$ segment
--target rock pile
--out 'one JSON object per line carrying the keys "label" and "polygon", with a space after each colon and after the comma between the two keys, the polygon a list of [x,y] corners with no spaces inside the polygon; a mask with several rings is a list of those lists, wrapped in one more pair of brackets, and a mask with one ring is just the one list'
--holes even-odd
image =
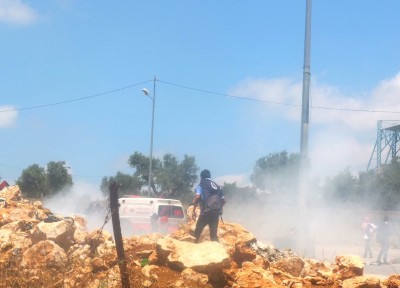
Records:
{"label": "rock pile", "polygon": [[[193,244],[194,222],[188,222],[183,228],[169,235],[152,234],[139,237],[124,238],[124,248],[127,265],[130,287],[232,287],[236,288],[253,287],[289,287],[293,288],[308,287],[400,287],[400,275],[392,275],[383,282],[377,278],[363,276],[363,261],[357,256],[337,256],[334,264],[300,257],[289,251],[282,251],[261,243],[240,225],[231,223],[221,223],[219,231],[220,243],[208,241],[208,234],[205,230],[200,244]],[[103,230],[87,231],[84,218],[80,216],[66,217],[55,215],[39,201],[33,202],[22,198],[19,186],[9,186],[0,191],[1,204],[0,211],[0,287],[52,287],[56,288],[89,287],[122,287],[117,255],[112,236]]]}

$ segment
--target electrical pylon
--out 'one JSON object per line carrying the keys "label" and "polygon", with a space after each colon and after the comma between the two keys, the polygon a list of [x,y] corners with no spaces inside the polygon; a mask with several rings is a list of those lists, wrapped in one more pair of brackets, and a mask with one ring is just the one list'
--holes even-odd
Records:
{"label": "electrical pylon", "polygon": [[391,160],[396,158],[399,151],[399,147],[398,143],[400,140],[400,120],[378,120],[377,127],[377,139],[367,167],[367,171],[372,170],[376,172],[380,171],[381,165],[387,164],[391,162]]}

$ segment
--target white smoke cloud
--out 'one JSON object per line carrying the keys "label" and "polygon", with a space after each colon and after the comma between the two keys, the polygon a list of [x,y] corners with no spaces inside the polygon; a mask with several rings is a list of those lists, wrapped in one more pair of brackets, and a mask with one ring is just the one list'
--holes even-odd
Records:
{"label": "white smoke cloud", "polygon": [[[309,142],[309,152],[312,169],[311,174],[319,176],[333,176],[344,169],[349,168],[352,172],[366,170],[376,139],[377,120],[393,120],[400,119],[400,113],[387,113],[391,111],[400,112],[400,103],[397,98],[400,93],[400,73],[391,78],[383,80],[376,85],[371,91],[357,95],[345,93],[337,87],[322,84],[312,79],[310,94],[310,102],[312,107],[310,111]],[[280,119],[291,122],[300,122],[301,108],[302,82],[287,78],[279,78],[275,79],[246,79],[231,90],[229,94],[254,98],[269,102],[281,103],[281,105],[274,105],[272,110],[270,104],[266,103],[264,107],[268,109],[268,113],[260,110],[259,121],[265,121],[265,117]],[[283,147],[278,151],[268,151],[265,153],[272,153],[287,149],[287,147]]]}
{"label": "white smoke cloud", "polygon": [[221,185],[223,185],[223,183],[235,183],[238,185],[236,186],[242,187],[251,185],[249,180],[248,175],[242,174],[238,175],[225,175],[220,177],[216,177],[214,180]]}
{"label": "white smoke cloud", "polygon": [[44,205],[49,208],[54,212],[62,215],[69,216],[75,213],[81,214],[80,213],[84,214],[86,209],[90,206],[90,201],[94,201],[103,199],[104,197],[99,189],[99,187],[93,184],[81,181],[74,184],[71,190],[70,190],[65,193],[60,193],[53,197],[44,201]]}
{"label": "white smoke cloud", "polygon": [[38,16],[37,14],[31,7],[19,0],[0,0],[0,22],[3,22],[11,24],[23,25],[27,25],[33,23],[37,20]]}
{"label": "white smoke cloud", "polygon": [[16,110],[12,110],[15,109],[15,108],[11,106],[0,106],[0,128],[9,127],[16,123],[16,121],[18,116],[18,112]]}

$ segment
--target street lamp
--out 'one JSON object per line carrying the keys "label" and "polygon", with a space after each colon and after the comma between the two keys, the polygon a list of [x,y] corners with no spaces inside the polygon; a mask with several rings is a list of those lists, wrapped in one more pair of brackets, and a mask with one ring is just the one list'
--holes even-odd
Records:
{"label": "street lamp", "polygon": [[148,196],[150,196],[151,187],[152,173],[152,162],[153,146],[153,142],[154,122],[154,114],[155,108],[156,92],[155,94],[156,88],[156,76],[154,76],[153,85],[153,96],[151,96],[149,92],[146,88],[142,89],[143,92],[145,96],[148,96],[152,101],[152,118],[151,131],[150,150],[150,154],[149,171],[148,190]]}

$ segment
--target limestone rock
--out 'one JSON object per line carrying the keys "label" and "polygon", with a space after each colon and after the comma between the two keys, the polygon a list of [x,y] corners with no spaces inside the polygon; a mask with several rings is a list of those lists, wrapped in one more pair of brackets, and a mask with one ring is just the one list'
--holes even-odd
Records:
{"label": "limestone rock", "polygon": [[29,219],[28,221],[24,220],[19,220],[10,222],[2,226],[2,229],[6,229],[11,230],[14,232],[24,232],[28,231],[33,228],[33,227],[39,223],[39,221],[34,219]]}
{"label": "limestone rock", "polygon": [[201,273],[213,273],[217,270],[220,270],[229,266],[229,257],[221,243],[208,241],[197,244],[178,241],[169,237],[161,238],[157,243],[157,252],[159,259],[164,259],[168,264],[177,269],[182,270],[186,268],[190,268]]}
{"label": "limestone rock", "polygon": [[181,273],[182,278],[186,281],[189,281],[197,283],[203,285],[204,287],[208,287],[207,286],[209,279],[207,275],[200,273],[197,272],[190,268],[185,268]]}
{"label": "limestone rock", "polygon": [[96,273],[100,271],[105,271],[109,269],[110,267],[106,265],[105,260],[99,257],[94,257],[96,258],[91,259],[90,263],[91,263],[93,273]]}
{"label": "limestone rock", "polygon": [[353,278],[347,279],[342,282],[342,287],[345,288],[381,288],[380,281],[378,278],[372,277],[359,276]]}
{"label": "limestone rock", "polygon": [[390,275],[389,278],[381,282],[383,283],[383,284],[389,288],[395,288],[400,287],[400,275],[398,274],[394,275]]}
{"label": "limestone rock", "polygon": [[8,186],[4,188],[0,191],[0,197],[5,198],[7,203],[8,202],[13,201],[17,201],[21,200],[22,194],[18,185],[13,185],[15,186]]}
{"label": "limestone rock", "polygon": [[339,255],[335,257],[335,266],[334,270],[338,275],[339,279],[343,280],[363,275],[364,264],[362,259],[358,256],[352,255]]}
{"label": "limestone rock", "polygon": [[74,232],[76,228],[72,222],[64,219],[60,221],[48,223],[42,222],[35,226],[31,234],[31,239],[34,244],[44,240],[50,240],[56,243],[66,251],[68,250],[70,246],[74,244]]}
{"label": "limestone rock", "polygon": [[47,241],[42,241],[32,246],[23,253],[21,265],[24,268],[30,269],[35,268],[64,268],[67,263],[67,256],[65,252],[62,248],[52,241],[46,240]]}
{"label": "limestone rock", "polygon": [[244,262],[241,269],[239,269],[234,277],[234,282],[230,283],[232,288],[244,288],[255,287],[253,288],[260,287],[258,288],[267,287],[283,287],[275,283],[272,273],[257,266],[251,262]]}
{"label": "limestone rock", "polygon": [[276,262],[272,263],[270,267],[272,267],[288,273],[296,277],[299,277],[302,271],[305,264],[304,260],[302,258],[298,257],[287,257],[289,258],[282,259]]}
{"label": "limestone rock", "polygon": [[1,229],[0,232],[0,247],[3,251],[4,247],[6,247],[19,248],[24,250],[28,248],[32,245],[32,243],[27,233],[23,232],[15,232],[11,230],[5,229]]}
{"label": "limestone rock", "polygon": [[159,271],[159,267],[155,265],[145,265],[141,270],[141,272],[145,277],[150,278],[156,280],[158,279],[157,272]]}

